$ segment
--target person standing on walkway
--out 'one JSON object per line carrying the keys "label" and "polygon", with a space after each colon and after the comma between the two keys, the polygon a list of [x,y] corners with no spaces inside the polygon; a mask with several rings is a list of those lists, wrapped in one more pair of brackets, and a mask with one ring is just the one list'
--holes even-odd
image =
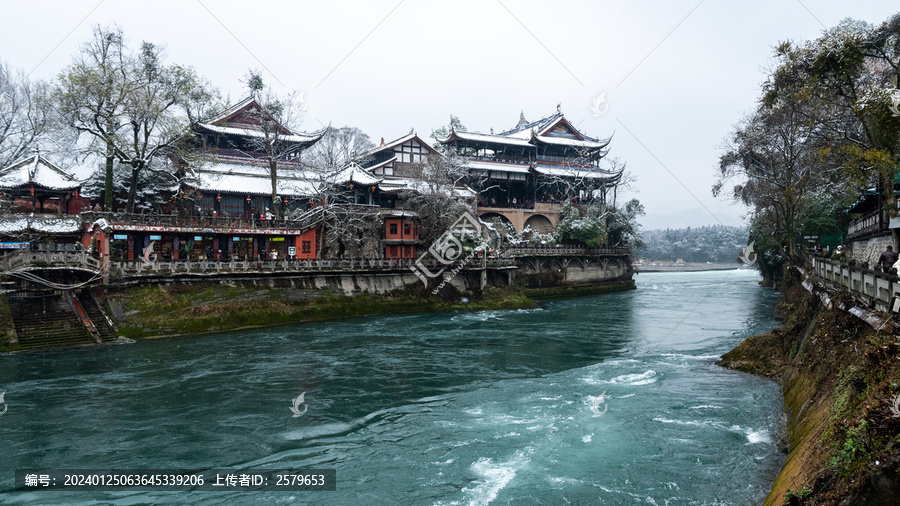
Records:
{"label": "person standing on walkway", "polygon": [[877,262],[880,264],[884,273],[889,273],[894,264],[898,261],[898,254],[894,252],[892,246],[887,246],[885,251],[882,253]]}

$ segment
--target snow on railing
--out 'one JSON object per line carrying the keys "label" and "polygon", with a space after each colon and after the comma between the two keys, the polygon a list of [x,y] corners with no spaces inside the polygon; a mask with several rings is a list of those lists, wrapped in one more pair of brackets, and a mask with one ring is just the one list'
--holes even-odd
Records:
{"label": "snow on railing", "polygon": [[76,268],[99,273],[103,265],[101,260],[84,251],[75,252],[61,251],[41,251],[22,250],[5,253],[0,259],[0,271],[5,272],[27,268]]}

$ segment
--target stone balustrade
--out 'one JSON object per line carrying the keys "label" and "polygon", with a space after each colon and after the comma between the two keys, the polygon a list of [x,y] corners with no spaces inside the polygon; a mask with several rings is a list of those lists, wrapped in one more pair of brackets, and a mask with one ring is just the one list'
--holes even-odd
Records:
{"label": "stone balustrade", "polygon": [[811,256],[812,272],[816,280],[828,286],[846,289],[858,298],[873,305],[878,309],[889,312],[893,298],[900,295],[900,278],[882,272],[844,264],[823,258]]}
{"label": "stone balustrade", "polygon": [[632,251],[628,248],[590,248],[568,247],[512,247],[502,250],[501,256],[508,257],[540,257],[549,256],[553,257],[560,256],[576,256],[593,257],[630,255]]}

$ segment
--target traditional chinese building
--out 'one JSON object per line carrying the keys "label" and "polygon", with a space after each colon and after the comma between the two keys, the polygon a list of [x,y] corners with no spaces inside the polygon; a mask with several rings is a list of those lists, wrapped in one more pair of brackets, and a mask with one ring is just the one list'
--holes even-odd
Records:
{"label": "traditional chinese building", "polygon": [[75,177],[37,153],[32,156],[17,161],[0,171],[0,192],[3,196],[3,209],[0,218],[0,249],[20,249],[24,248],[73,250],[80,237],[80,222],[78,213],[89,207],[89,201],[80,196],[81,184]]}
{"label": "traditional chinese building", "polygon": [[11,200],[11,210],[39,214],[69,215],[79,213],[89,205],[89,201],[80,197],[81,182],[37,153],[33,156],[17,161],[0,171],[0,191]]}
{"label": "traditional chinese building", "polygon": [[331,189],[330,196],[333,203],[376,205],[378,188],[383,178],[377,177],[354,161],[351,161],[346,167],[332,176],[327,177],[321,184]]}
{"label": "traditional chinese building", "polygon": [[[305,173],[300,163],[303,151],[322,138],[326,130],[309,134],[295,132],[276,124],[279,145],[276,176],[277,201],[273,202],[269,162],[270,158],[259,141],[267,135],[263,127],[264,114],[256,101],[249,97],[208,122],[193,124],[192,129],[196,143],[190,157],[176,160],[183,183],[177,202],[180,213],[170,216],[135,216],[100,213],[95,216],[104,220],[101,227],[95,222],[87,231],[85,245],[89,241],[113,261],[150,259],[175,260],[208,260],[253,259],[303,260],[316,258],[315,214],[310,203],[318,191],[316,181]],[[275,208],[298,211],[300,219],[275,219]]]}
{"label": "traditional chinese building", "polygon": [[272,191],[268,156],[260,142],[267,135],[262,125],[264,114],[258,103],[252,98],[247,98],[208,122],[192,125],[198,144],[197,153],[199,161],[190,161],[197,178],[185,178],[187,187],[181,197],[190,197],[183,206],[190,205],[193,213],[199,206],[201,214],[213,212],[217,215],[248,217],[264,215],[267,208],[306,209],[310,200],[316,193],[315,179],[305,172],[301,164],[302,153],[324,136],[326,129],[311,133],[294,132],[282,126],[277,126],[278,151],[276,188],[279,202],[272,202]]}
{"label": "traditional chinese building", "polygon": [[560,204],[568,199],[576,203],[605,202],[607,190],[616,186],[623,172],[600,169],[600,161],[606,155],[611,138],[602,139],[590,137],[573,126],[558,108],[556,114],[531,122],[526,120],[523,113],[515,127],[503,132],[486,134],[451,130],[448,136],[438,141],[454,153],[465,158],[471,175],[470,184],[478,193],[478,214],[484,221],[498,218],[510,222],[518,232],[527,227],[543,232],[549,232],[558,225]]}
{"label": "traditional chinese building", "polygon": [[380,145],[366,153],[363,158],[364,168],[372,174],[381,178],[376,197],[384,215],[384,258],[399,259],[415,259],[420,254],[418,217],[414,211],[402,209],[402,192],[419,191],[423,183],[423,168],[430,158],[443,156],[414,132],[408,134],[387,143],[382,137]]}

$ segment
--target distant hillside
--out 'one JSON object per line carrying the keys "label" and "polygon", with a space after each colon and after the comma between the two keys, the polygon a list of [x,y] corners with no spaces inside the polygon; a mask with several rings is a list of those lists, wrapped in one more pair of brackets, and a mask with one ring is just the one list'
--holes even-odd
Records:
{"label": "distant hillside", "polygon": [[682,259],[687,262],[737,262],[738,257],[747,244],[749,232],[748,227],[741,227],[718,225],[714,226],[690,227],[681,229],[649,230],[642,233],[644,247],[637,251],[639,258],[651,260],[673,260]]}

